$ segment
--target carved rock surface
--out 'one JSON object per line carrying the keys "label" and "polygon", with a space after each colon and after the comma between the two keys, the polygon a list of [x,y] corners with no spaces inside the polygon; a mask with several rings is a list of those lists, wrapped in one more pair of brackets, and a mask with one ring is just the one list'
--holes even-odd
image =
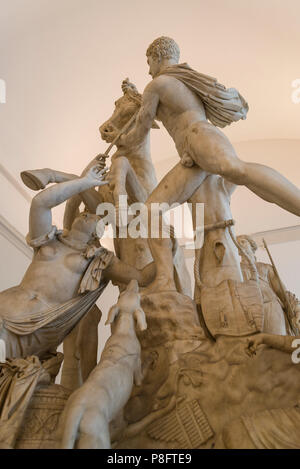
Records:
{"label": "carved rock surface", "polygon": [[186,297],[181,297],[176,293],[169,293],[159,295],[153,294],[143,298],[142,306],[147,315],[148,329],[140,335],[143,365],[147,371],[141,387],[135,386],[124,411],[124,416],[127,426],[115,441],[115,448],[150,448],[154,449],[199,448],[212,448],[225,425],[243,415],[251,415],[267,409],[287,408],[296,405],[299,400],[300,380],[300,366],[293,363],[289,354],[260,345],[255,356],[247,354],[248,338],[226,337],[220,336],[215,343],[204,338],[198,321],[194,303]]}
{"label": "carved rock surface", "polygon": [[16,449],[57,449],[59,444],[58,442],[57,433],[59,418],[65,406],[67,400],[72,392],[61,386],[53,384],[54,385],[39,387],[34,393],[27,410],[19,437],[16,444]]}

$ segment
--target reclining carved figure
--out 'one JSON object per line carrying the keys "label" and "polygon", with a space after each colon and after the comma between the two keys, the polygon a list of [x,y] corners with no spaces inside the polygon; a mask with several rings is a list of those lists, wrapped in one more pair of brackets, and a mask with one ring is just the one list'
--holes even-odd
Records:
{"label": "reclining carved figure", "polygon": [[[64,175],[65,180],[54,185],[37,194],[31,203],[28,242],[34,249],[33,259],[20,284],[0,293],[0,339],[6,343],[6,358],[26,357],[30,355],[36,355],[40,358],[46,353],[56,348],[96,302],[109,280],[127,283],[133,278],[144,284],[150,283],[145,279],[151,270],[150,277],[155,275],[155,267],[153,263],[142,272],[120,261],[113,253],[100,246],[95,234],[96,226],[99,220],[98,216],[84,212],[75,218],[70,231],[62,233],[52,226],[51,209],[74,195],[81,193],[84,199],[84,191],[106,183],[102,180],[105,171],[93,166],[83,177],[72,179],[70,175]],[[57,179],[61,180],[62,176],[59,172]]]}

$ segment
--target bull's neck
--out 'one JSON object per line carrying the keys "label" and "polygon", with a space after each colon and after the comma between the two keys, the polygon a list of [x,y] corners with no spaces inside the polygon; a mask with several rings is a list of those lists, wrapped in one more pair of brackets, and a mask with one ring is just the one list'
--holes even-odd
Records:
{"label": "bull's neck", "polygon": [[143,141],[143,142],[133,148],[128,149],[124,149],[124,147],[119,148],[117,144],[117,151],[115,155],[116,156],[124,156],[128,158],[129,161],[132,158],[137,158],[145,160],[147,160],[151,163],[152,163],[150,147],[150,133],[148,133],[148,134]]}

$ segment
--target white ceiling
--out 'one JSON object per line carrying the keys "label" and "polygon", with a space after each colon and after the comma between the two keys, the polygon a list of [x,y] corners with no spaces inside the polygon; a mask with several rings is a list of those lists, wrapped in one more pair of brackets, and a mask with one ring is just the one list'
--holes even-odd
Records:
{"label": "white ceiling", "polygon": [[[161,35],[169,35],[177,41],[181,48],[181,60],[186,61],[198,71],[215,76],[227,86],[236,86],[249,102],[250,108],[247,120],[233,125],[224,131],[233,142],[245,142],[241,149],[250,141],[282,139],[300,139],[300,105],[292,103],[292,81],[300,77],[300,0],[186,0],[125,0],[0,0],[0,79],[5,79],[7,86],[7,103],[0,106],[0,161],[16,178],[21,169],[50,166],[66,171],[77,172],[96,154],[107,147],[98,134],[98,126],[111,114],[114,100],[121,95],[120,83],[128,75],[141,91],[149,80],[145,54],[146,48],[153,39]],[[153,132],[152,156],[157,167],[173,158],[176,163],[176,149],[164,129]],[[289,153],[283,151],[282,157],[276,156],[273,166],[280,170],[290,165]],[[293,182],[300,184],[300,164],[293,153]],[[252,147],[259,153],[259,162],[264,162],[263,145]],[[272,212],[279,227],[281,217]],[[285,226],[296,222],[283,218]],[[265,162],[272,163],[272,155],[268,154]],[[260,231],[262,227],[258,226],[253,231]]]}

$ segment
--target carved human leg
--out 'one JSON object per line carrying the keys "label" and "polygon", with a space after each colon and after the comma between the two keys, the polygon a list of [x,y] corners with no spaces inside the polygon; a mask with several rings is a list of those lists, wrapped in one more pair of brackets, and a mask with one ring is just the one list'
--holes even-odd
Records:
{"label": "carved human leg", "polygon": [[198,166],[209,173],[218,174],[233,183],[239,185],[244,185],[257,195],[267,201],[276,204],[282,208],[296,215],[300,216],[300,191],[296,186],[275,170],[267,166],[256,163],[247,163],[239,159],[232,145],[227,137],[217,128],[206,122],[201,122],[190,127],[187,137],[188,141],[187,150],[190,156]]}
{"label": "carved human leg", "polygon": [[170,206],[174,203],[182,204],[188,200],[199,186],[203,182],[207,175],[206,173],[196,166],[189,168],[184,167],[181,163],[178,163],[162,180],[149,197],[146,204],[147,210],[144,215],[147,219],[143,222],[148,224],[148,241],[152,256],[156,266],[157,275],[153,283],[147,287],[146,292],[154,292],[170,290],[176,290],[174,280],[173,260],[172,251],[172,241],[168,238],[164,239],[160,231],[159,237],[155,238],[151,236],[151,221],[154,225],[159,226],[159,220],[153,220],[154,217],[161,217],[164,207],[158,214],[151,210],[151,203],[165,203]]}
{"label": "carved human leg", "polygon": [[56,183],[68,181],[78,177],[76,175],[58,171],[47,168],[42,169],[22,171],[20,175],[23,182],[26,186],[35,191],[43,189],[50,183]]}
{"label": "carved human leg", "polygon": [[84,416],[80,425],[81,437],[77,445],[77,449],[111,449],[109,429],[105,416],[97,411],[88,413]]}

